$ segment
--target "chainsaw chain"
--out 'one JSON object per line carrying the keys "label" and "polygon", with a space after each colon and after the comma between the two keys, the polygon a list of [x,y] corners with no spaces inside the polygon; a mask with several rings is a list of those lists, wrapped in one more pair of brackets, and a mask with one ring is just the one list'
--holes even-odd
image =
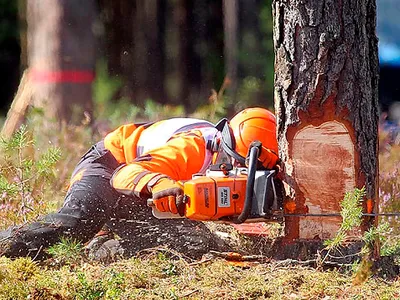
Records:
{"label": "chainsaw chain", "polygon": [[[272,216],[281,217],[330,217],[343,216],[339,213],[322,213],[318,214],[308,213],[299,213],[287,214],[289,213],[283,214],[279,214],[279,213]],[[392,216],[400,216],[400,212],[395,212],[391,213],[363,213],[360,215],[368,217],[387,216],[389,217]]]}
{"label": "chainsaw chain", "polygon": [[[343,216],[339,213],[323,213],[319,214],[307,213],[297,213],[289,214],[285,213],[287,214],[275,214],[268,216],[272,219],[277,219],[285,217],[340,217]],[[400,216],[400,212],[394,212],[392,213],[362,213],[361,215],[365,217],[377,217],[381,216],[383,217]],[[110,218],[110,221],[126,222],[129,223],[134,222],[138,222],[138,220],[134,219],[122,219]],[[139,223],[143,223],[145,224],[147,222],[140,222],[139,220]],[[266,218],[267,222],[268,218]]]}

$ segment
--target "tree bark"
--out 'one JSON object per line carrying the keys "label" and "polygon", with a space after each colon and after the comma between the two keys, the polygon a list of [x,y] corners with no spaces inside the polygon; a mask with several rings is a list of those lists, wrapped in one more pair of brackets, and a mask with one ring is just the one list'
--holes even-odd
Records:
{"label": "tree bark", "polygon": [[92,103],[91,84],[94,78],[95,52],[95,40],[92,28],[95,16],[95,5],[94,0],[81,1],[77,0],[64,1],[60,0],[27,0],[28,47],[28,61],[30,69],[30,74],[34,87],[33,105],[45,108],[46,117],[53,118],[62,123],[70,122],[75,108],[80,112],[76,121],[81,122],[84,112],[91,114],[92,110]]}
{"label": "tree bark", "polygon": [[177,23],[179,31],[179,64],[181,87],[181,91],[179,96],[186,112],[193,111],[198,103],[198,98],[200,90],[201,76],[200,58],[195,51],[196,44],[198,41],[198,34],[195,30],[195,21],[197,16],[194,11],[195,9],[195,3],[191,0],[182,0],[178,2],[176,7]]}
{"label": "tree bark", "polygon": [[224,31],[224,51],[225,67],[226,75],[230,82],[229,89],[229,93],[232,98],[230,105],[231,107],[236,101],[236,96],[238,84],[238,39],[237,35],[238,31],[238,4],[236,0],[223,0]]}
{"label": "tree bark", "polygon": [[202,77],[200,97],[198,97],[197,103],[200,104],[201,102],[206,103],[208,96],[210,96],[210,90],[213,89],[218,90],[223,84],[225,75],[225,67],[224,60],[220,58],[224,57],[224,37],[221,33],[223,30],[223,20],[221,16],[223,13],[222,1],[205,0],[207,1],[195,1],[196,15],[196,21],[194,24],[194,30],[198,37],[198,44],[202,47],[196,46],[199,48],[201,79]]}
{"label": "tree bark", "polygon": [[162,0],[156,1],[147,1],[146,4],[147,17],[146,24],[147,29],[146,34],[148,46],[148,66],[147,87],[151,98],[156,100],[161,103],[167,103],[164,89],[165,69],[165,43],[164,39],[165,27],[165,11],[166,3]]}
{"label": "tree bark", "polygon": [[[300,213],[335,213],[340,211],[340,202],[348,191],[366,186],[366,198],[374,201],[374,211],[377,211],[378,147],[378,66],[376,29],[376,7],[375,0],[312,0],[303,2],[288,0],[273,0],[275,63],[275,104],[278,126],[277,130],[281,157],[285,166],[285,180],[288,185],[289,196],[286,208],[292,207],[291,212]],[[333,217],[303,218],[290,217],[286,219],[286,237],[290,239],[328,238],[335,234],[342,219]]]}
{"label": "tree bark", "polygon": [[112,1],[102,0],[98,0],[99,3],[100,17],[105,27],[105,33],[101,43],[105,46],[104,55],[107,60],[108,65],[108,69],[111,75],[116,76],[121,76],[125,78],[130,78],[132,73],[132,62],[133,50],[131,46],[133,41],[132,30],[133,32],[132,13],[135,7],[134,2],[119,0]]}

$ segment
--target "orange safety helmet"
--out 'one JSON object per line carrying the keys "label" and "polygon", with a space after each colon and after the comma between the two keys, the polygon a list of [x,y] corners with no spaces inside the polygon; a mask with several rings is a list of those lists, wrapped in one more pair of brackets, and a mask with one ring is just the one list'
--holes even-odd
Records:
{"label": "orange safety helmet", "polygon": [[277,164],[278,158],[278,145],[276,135],[276,119],[273,113],[272,113],[266,109],[257,107],[255,108],[248,108],[243,110],[234,116],[229,122],[235,141],[235,151],[243,157],[246,157],[251,143],[257,140],[261,142],[262,148],[259,157],[260,161],[265,168],[272,168]]}

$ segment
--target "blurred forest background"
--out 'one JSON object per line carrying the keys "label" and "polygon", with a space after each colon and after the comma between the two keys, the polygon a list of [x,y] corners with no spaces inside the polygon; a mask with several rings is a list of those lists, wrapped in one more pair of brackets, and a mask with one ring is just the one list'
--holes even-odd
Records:
{"label": "blurred forest background", "polygon": [[[4,117],[16,92],[23,70],[29,67],[37,84],[44,84],[44,71],[81,70],[96,73],[95,80],[91,82],[92,94],[85,91],[82,83],[80,91],[72,92],[74,99],[63,99],[70,107],[72,103],[94,101],[95,117],[107,117],[111,112],[104,108],[104,103],[118,103],[128,110],[134,109],[129,104],[142,107],[149,103],[180,107],[179,114],[186,115],[213,101],[211,90],[225,89],[225,103],[220,103],[224,108],[221,114],[230,113],[249,105],[261,105],[273,108],[273,60],[271,0],[223,1],[164,0],[110,1],[103,0],[71,1],[41,1],[40,8],[36,0],[22,0],[14,1],[0,0],[0,59],[1,79],[0,96],[1,102],[0,113]],[[93,106],[92,102],[84,107],[89,111]],[[61,60],[61,63],[45,62]]]}

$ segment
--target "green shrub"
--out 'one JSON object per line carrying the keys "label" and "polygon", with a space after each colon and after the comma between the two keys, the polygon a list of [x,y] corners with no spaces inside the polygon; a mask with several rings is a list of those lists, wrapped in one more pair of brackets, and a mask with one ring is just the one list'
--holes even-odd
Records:
{"label": "green shrub", "polygon": [[0,212],[1,226],[10,225],[10,223],[16,223],[25,222],[47,211],[49,206],[44,197],[53,195],[52,186],[57,180],[55,166],[61,156],[61,151],[59,147],[51,146],[43,150],[36,148],[34,139],[28,130],[26,126],[22,126],[10,139],[0,138],[1,165],[0,172],[0,194],[1,208]]}

